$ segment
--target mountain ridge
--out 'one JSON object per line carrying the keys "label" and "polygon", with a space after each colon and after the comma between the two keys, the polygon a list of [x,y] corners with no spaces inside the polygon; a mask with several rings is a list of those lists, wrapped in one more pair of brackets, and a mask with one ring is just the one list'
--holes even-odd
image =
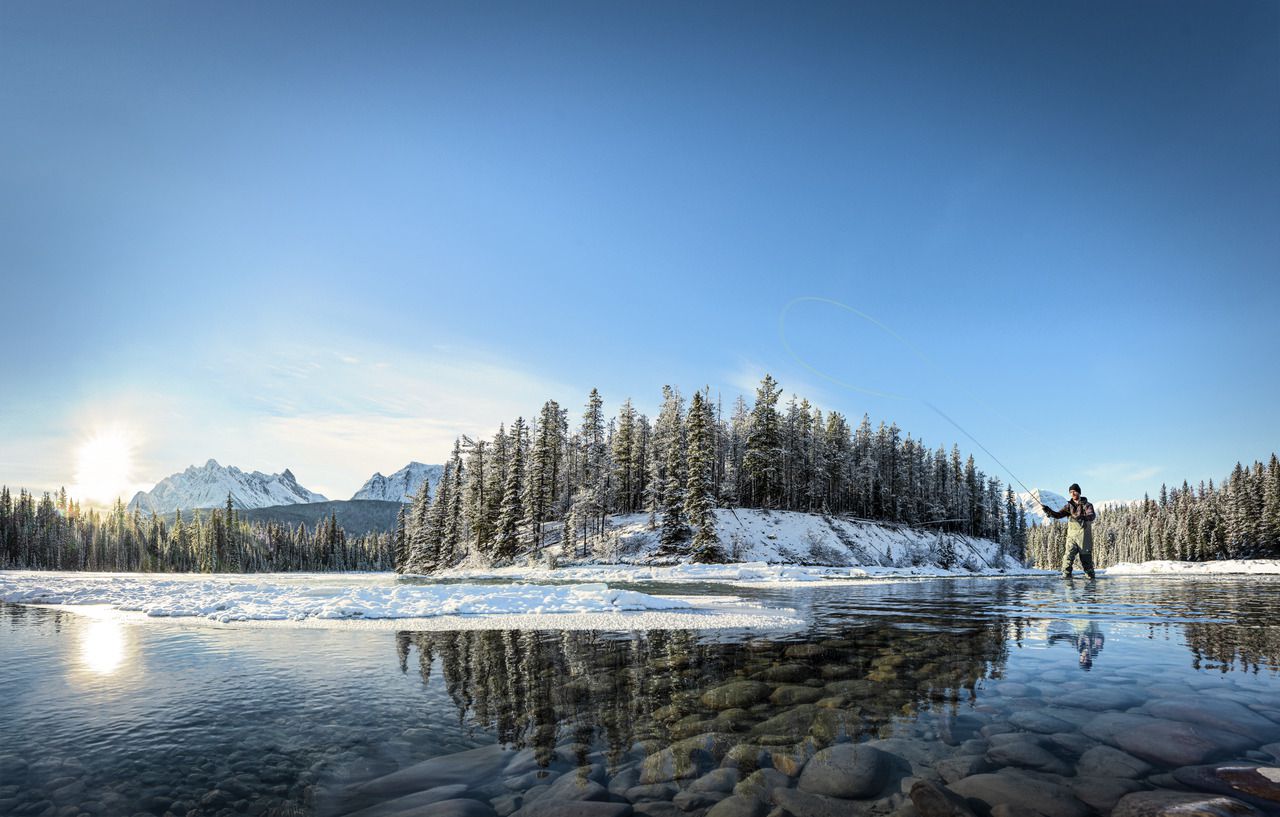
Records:
{"label": "mountain ridge", "polygon": [[201,466],[192,465],[161,480],[150,491],[138,491],[128,504],[128,511],[140,510],[144,512],[171,513],[180,509],[211,508],[224,506],[230,494],[233,507],[241,510],[282,505],[329,501],[327,497],[302,487],[289,467],[277,474],[266,474],[259,471],[245,472],[235,466],[223,466],[211,457]]}

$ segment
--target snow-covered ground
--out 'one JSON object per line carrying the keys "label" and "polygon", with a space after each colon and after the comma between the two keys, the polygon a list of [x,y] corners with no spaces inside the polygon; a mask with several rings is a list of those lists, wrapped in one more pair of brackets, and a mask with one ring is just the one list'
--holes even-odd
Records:
{"label": "snow-covered ground", "polygon": [[1225,560],[1204,562],[1152,561],[1140,563],[1123,563],[1106,568],[1104,572],[1109,576],[1130,575],[1230,575],[1253,574],[1280,574],[1280,559],[1260,559],[1256,560]]}
{"label": "snow-covered ground", "polygon": [[[955,534],[942,535],[938,530],[801,512],[719,508],[714,510],[716,532],[722,548],[731,562],[777,565],[811,565],[862,569],[853,575],[871,575],[884,568],[907,575],[935,575],[947,548],[952,552],[950,567],[964,574],[987,571],[1000,572],[1018,568],[1017,562],[1002,555],[996,542]],[[593,538],[585,555],[577,548],[561,548],[559,523],[547,526],[548,551],[562,567],[622,563],[650,565],[671,564],[672,559],[662,559],[659,531],[651,528],[648,513],[610,516],[606,536]],[[452,575],[490,575],[486,565],[478,560],[462,564]],[[533,556],[505,575],[530,575],[544,564]]]}
{"label": "snow-covered ground", "polygon": [[270,622],[322,626],[329,622],[380,621],[397,628],[448,629],[535,627],[562,629],[650,629],[791,628],[803,624],[792,611],[767,608],[730,597],[670,597],[612,588],[602,583],[547,586],[524,584],[482,585],[397,583],[394,574],[311,574],[301,577],[278,574],[235,575],[64,573],[28,571],[0,571],[0,600],[15,603],[66,606],[96,605],[153,618],[193,619],[211,623]]}

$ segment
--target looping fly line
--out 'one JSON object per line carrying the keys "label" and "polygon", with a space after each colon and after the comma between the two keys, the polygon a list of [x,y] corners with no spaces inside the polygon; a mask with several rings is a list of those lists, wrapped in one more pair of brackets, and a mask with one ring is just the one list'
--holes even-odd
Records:
{"label": "looping fly line", "polygon": [[822,378],[847,389],[872,396],[903,400],[917,400],[962,433],[996,463],[1026,491],[1032,493],[1020,479],[979,441],[962,426],[926,399],[916,396],[871,389],[845,381],[812,365],[798,354],[789,343],[786,332],[787,315],[795,305],[804,302],[818,303],[836,307],[852,314],[872,324],[902,344],[918,358],[937,372],[938,367],[914,345],[887,326],[869,315],[839,301],[813,296],[802,296],[793,299],[784,306],[779,315],[779,339],[790,356],[805,369]]}

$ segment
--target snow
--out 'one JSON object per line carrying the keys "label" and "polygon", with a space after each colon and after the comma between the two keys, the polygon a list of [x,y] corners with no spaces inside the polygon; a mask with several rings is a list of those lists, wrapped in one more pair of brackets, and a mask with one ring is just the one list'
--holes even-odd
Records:
{"label": "snow", "polygon": [[234,507],[242,509],[327,501],[324,496],[309,490],[298,484],[292,472],[286,468],[281,474],[266,474],[256,471],[247,473],[234,466],[221,466],[215,459],[210,459],[202,466],[190,466],[185,471],[171,475],[160,482],[149,492],[139,491],[128,504],[129,512],[138,509],[148,514],[152,512],[164,514],[178,510],[223,507],[230,493]]}
{"label": "snow", "polygon": [[[949,533],[946,537],[956,556],[951,572],[939,568],[941,542],[937,528],[920,528],[802,512],[720,508],[714,510],[716,533],[727,556],[734,562],[825,566],[840,568],[860,568],[869,576],[879,569],[937,571],[928,575],[989,571],[1000,572],[1019,568],[1014,560],[1001,556],[996,542]],[[609,530],[603,542],[594,540],[590,556],[563,552],[559,544],[560,524],[548,525],[549,550],[563,566],[570,562],[653,564],[660,550],[659,531],[649,528],[649,515],[642,513],[609,517]],[[460,565],[461,571],[450,575],[468,575],[466,571],[486,570],[488,565],[474,561]],[[520,566],[519,571],[544,568],[544,564],[534,560]]]}
{"label": "snow", "polygon": [[447,618],[442,629],[474,628],[477,618],[485,619],[484,628],[527,627],[587,629],[639,629],[656,628],[708,629],[731,628],[792,628],[804,624],[791,611],[766,608],[731,597],[664,597],[592,583],[552,586],[525,584],[410,584],[396,581],[394,574],[307,574],[299,577],[282,574],[235,575],[90,573],[59,573],[32,571],[0,571],[0,602],[62,606],[101,605],[151,618],[195,619],[213,623],[287,623],[316,626],[329,622],[382,621],[403,630],[409,620]]}
{"label": "snow", "polygon": [[407,503],[412,501],[424,481],[429,481],[432,497],[443,473],[443,465],[431,465],[414,461],[388,477],[376,472],[352,497],[352,500],[377,500]]}
{"label": "snow", "polygon": [[1106,568],[1104,572],[1109,576],[1126,575],[1226,575],[1261,574],[1280,574],[1280,559],[1258,559],[1256,560],[1224,560],[1204,562],[1190,562],[1159,560],[1140,563],[1122,563]]}

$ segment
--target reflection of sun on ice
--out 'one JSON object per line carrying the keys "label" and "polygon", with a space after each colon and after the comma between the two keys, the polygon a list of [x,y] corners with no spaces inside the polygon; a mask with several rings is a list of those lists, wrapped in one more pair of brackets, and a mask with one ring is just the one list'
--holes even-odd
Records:
{"label": "reflection of sun on ice", "polygon": [[128,491],[132,466],[132,442],[119,428],[99,431],[81,445],[77,453],[76,481],[73,496],[107,504]]}

